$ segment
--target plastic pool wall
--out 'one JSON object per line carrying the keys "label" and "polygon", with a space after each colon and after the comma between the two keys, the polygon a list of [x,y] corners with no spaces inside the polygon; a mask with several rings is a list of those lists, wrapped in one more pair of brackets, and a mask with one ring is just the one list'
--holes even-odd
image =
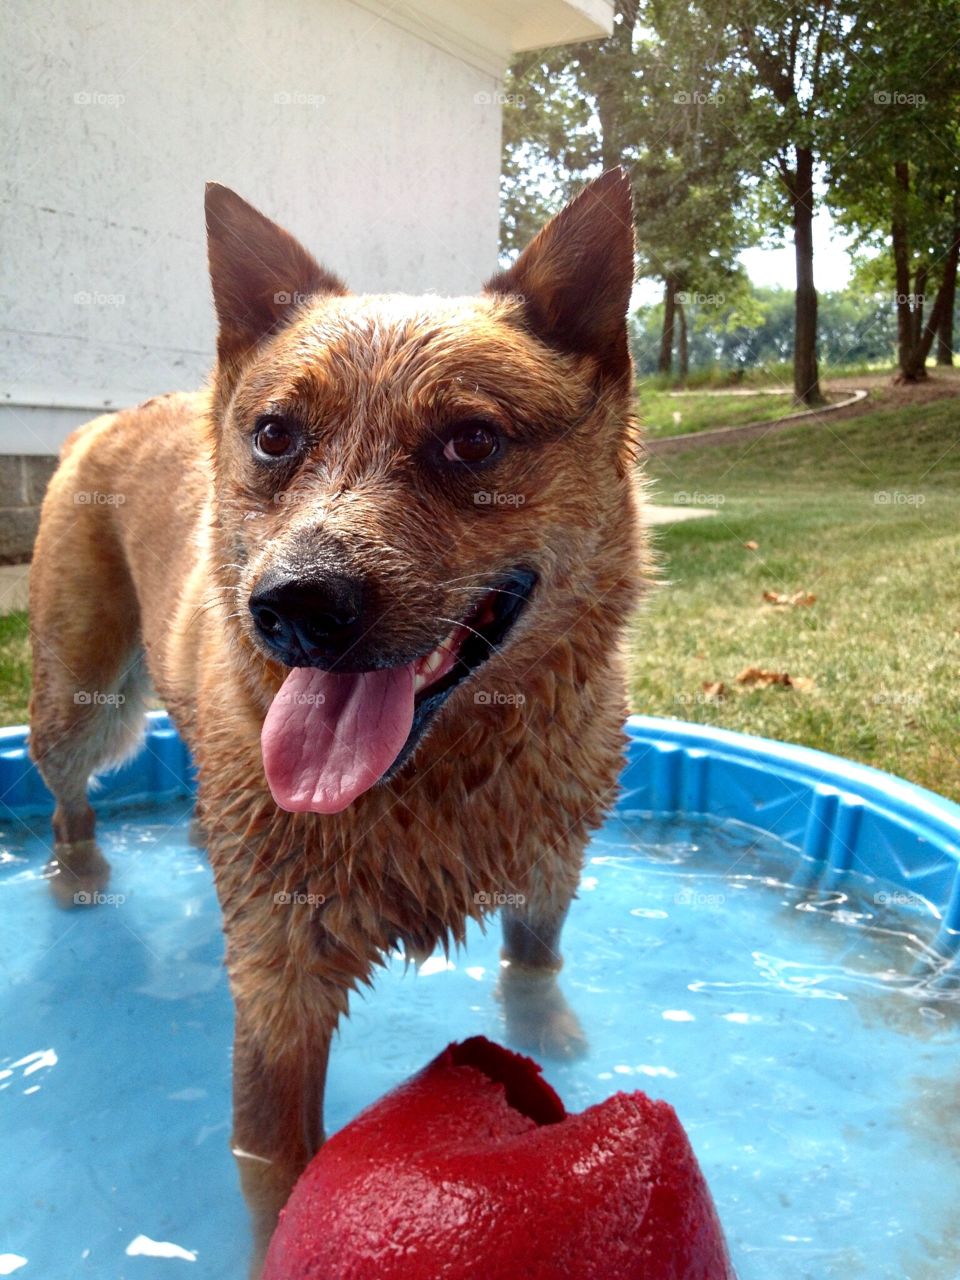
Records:
{"label": "plastic pool wall", "polygon": [[[617,809],[662,814],[700,814],[754,826],[799,849],[814,861],[827,885],[854,869],[897,884],[930,903],[940,918],[938,947],[949,955],[957,948],[960,931],[960,805],[890,774],[807,748],[677,721],[635,715],[627,720],[628,750]],[[151,712],[143,748],[131,761],[99,782],[94,802],[101,810],[151,800],[161,802],[192,793],[195,779],[188,753],[165,712]],[[52,812],[52,798],[27,755],[25,728],[0,729],[0,820],[36,819]]]}

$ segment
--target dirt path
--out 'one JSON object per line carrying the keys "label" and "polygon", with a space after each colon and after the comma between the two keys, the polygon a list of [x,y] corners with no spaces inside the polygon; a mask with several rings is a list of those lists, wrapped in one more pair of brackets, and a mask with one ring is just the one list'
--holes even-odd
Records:
{"label": "dirt path", "polygon": [[960,398],[960,369],[936,370],[925,382],[912,385],[895,385],[889,375],[870,375],[866,377],[830,380],[823,388],[829,392],[850,392],[859,389],[866,389],[868,394],[854,403],[824,412],[814,411],[808,415],[794,415],[771,421],[734,426],[703,432],[646,440],[645,451],[651,455],[668,455],[700,448],[722,446],[752,440],[770,433],[801,425],[815,428],[880,410],[905,405],[923,404],[948,398]]}

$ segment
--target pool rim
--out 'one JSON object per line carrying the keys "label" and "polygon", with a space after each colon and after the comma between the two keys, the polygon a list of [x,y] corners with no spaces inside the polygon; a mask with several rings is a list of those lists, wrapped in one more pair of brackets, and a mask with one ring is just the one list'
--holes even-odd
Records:
{"label": "pool rim", "polygon": [[636,715],[627,719],[628,752],[618,810],[623,811],[711,815],[747,823],[791,844],[825,868],[827,883],[854,868],[901,885],[930,906],[941,922],[940,940],[953,952],[960,933],[960,804],[899,776],[812,748],[695,723]]}
{"label": "pool rim", "polygon": [[929,826],[931,830],[952,841],[960,859],[960,804],[925,787],[883,770],[810,747],[697,723],[634,714],[626,720],[626,732],[633,742],[648,740],[674,744],[685,749],[710,749],[715,756],[749,761],[759,769],[775,765],[785,774],[819,784],[831,785],[857,795],[880,809],[887,809]]}

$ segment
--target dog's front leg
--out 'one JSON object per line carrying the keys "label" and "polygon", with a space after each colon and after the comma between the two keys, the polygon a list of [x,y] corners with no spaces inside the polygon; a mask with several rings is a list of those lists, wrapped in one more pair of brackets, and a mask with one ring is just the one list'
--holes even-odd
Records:
{"label": "dog's front leg", "polygon": [[497,994],[504,1007],[508,1038],[518,1046],[548,1057],[566,1059],[581,1057],[587,1051],[587,1042],[579,1020],[560,989],[558,975],[563,963],[560,948],[560,935],[571,903],[569,897],[559,904],[509,907],[502,908],[503,945],[500,978]]}
{"label": "dog's front leg", "polygon": [[311,1045],[308,1054],[285,1051],[268,1054],[252,1032],[238,1002],[234,1043],[232,1151],[237,1161],[241,1185],[250,1214],[253,1239],[250,1280],[257,1279],[279,1214],[300,1174],[323,1141],[323,1096],[332,1027],[326,1036]]}

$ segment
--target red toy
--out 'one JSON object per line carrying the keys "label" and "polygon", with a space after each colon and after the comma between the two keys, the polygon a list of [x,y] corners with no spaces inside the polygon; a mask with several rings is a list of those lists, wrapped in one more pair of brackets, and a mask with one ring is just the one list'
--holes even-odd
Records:
{"label": "red toy", "polygon": [[281,1217],[266,1258],[264,1280],[735,1280],[712,1199],[674,1109],[641,1093],[618,1094],[578,1115],[569,1115],[535,1062],[478,1037],[450,1046],[415,1077],[374,1104],[327,1142],[299,1180]]}

